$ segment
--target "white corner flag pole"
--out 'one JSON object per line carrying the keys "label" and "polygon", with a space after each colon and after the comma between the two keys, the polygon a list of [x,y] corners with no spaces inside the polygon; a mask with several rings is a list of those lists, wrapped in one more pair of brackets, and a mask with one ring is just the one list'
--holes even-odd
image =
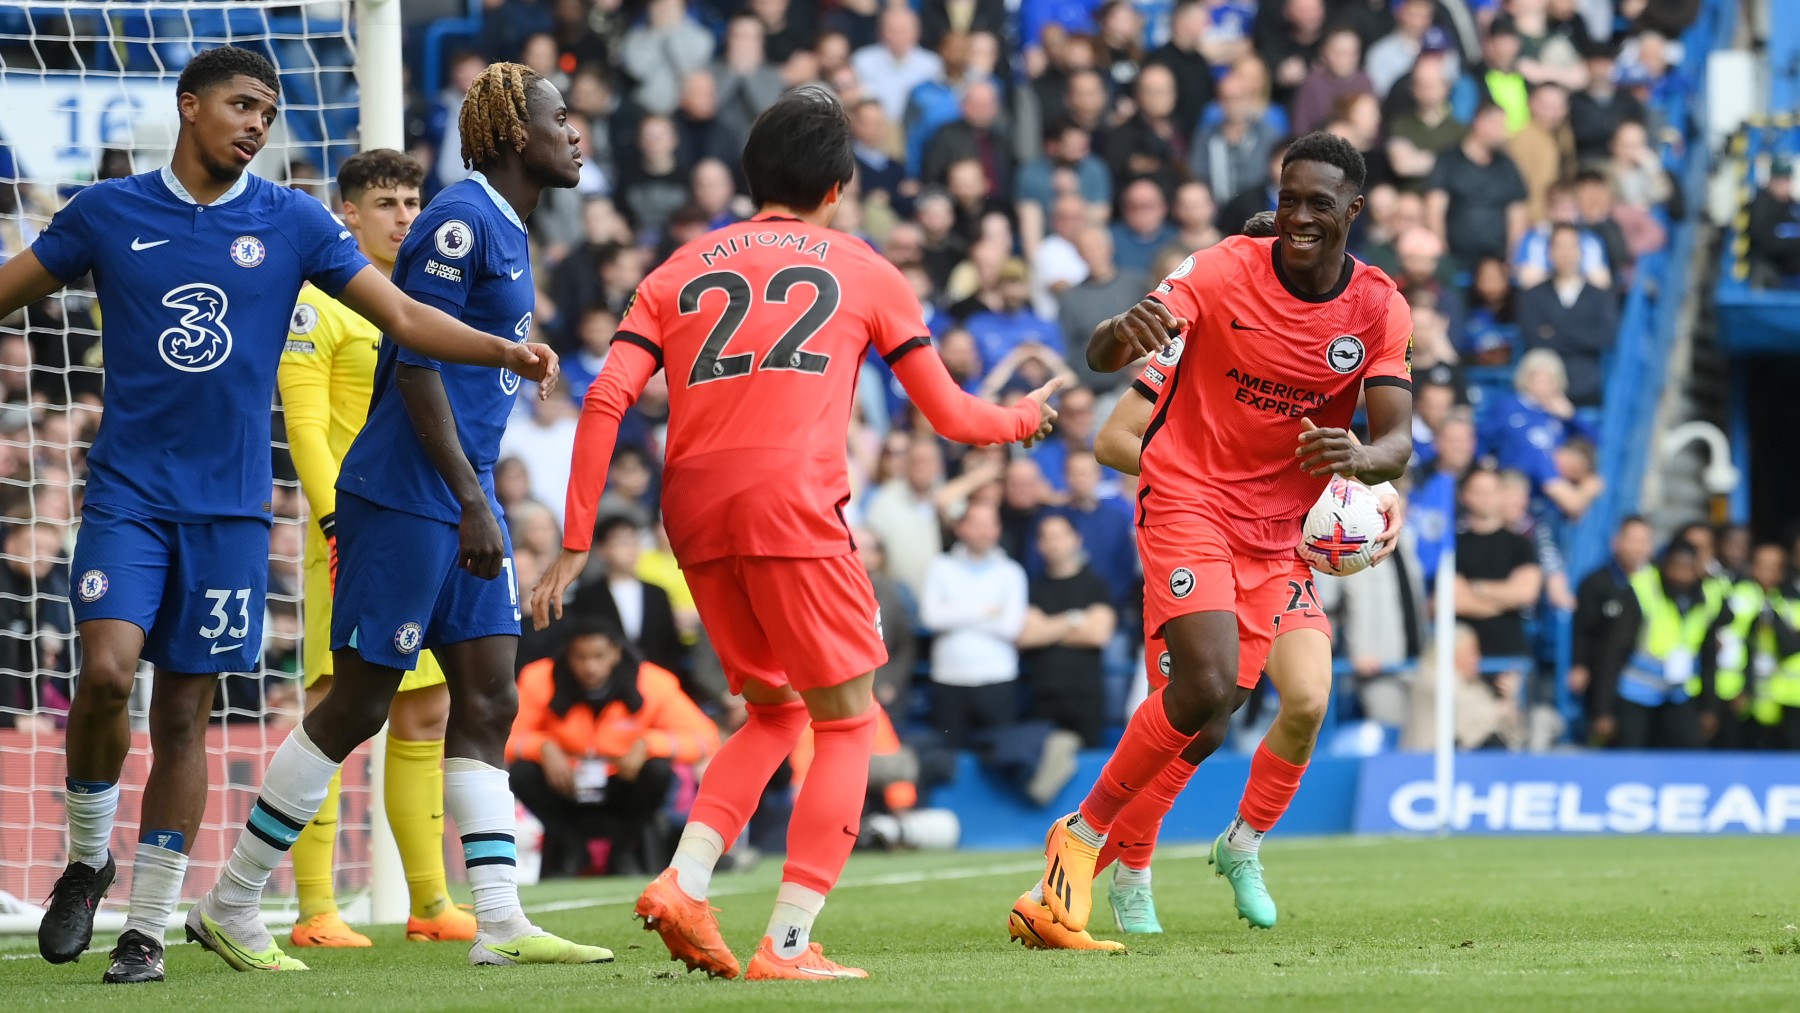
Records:
{"label": "white corner flag pole", "polygon": [[1420,678],[1435,678],[1435,742],[1434,775],[1437,819],[1440,834],[1447,834],[1452,830],[1455,769],[1455,695],[1457,674],[1455,670],[1455,550],[1451,546],[1440,555],[1436,576],[1434,629],[1433,633],[1435,666],[1433,672],[1420,672]]}
{"label": "white corner flag pole", "polygon": [[[360,140],[362,149],[385,148],[404,150],[401,0],[358,0],[356,7],[357,48],[356,69],[360,99]],[[370,782],[370,909],[366,924],[396,924],[405,922],[411,910],[402,860],[385,812],[385,777],[387,733],[385,728],[369,742]]]}

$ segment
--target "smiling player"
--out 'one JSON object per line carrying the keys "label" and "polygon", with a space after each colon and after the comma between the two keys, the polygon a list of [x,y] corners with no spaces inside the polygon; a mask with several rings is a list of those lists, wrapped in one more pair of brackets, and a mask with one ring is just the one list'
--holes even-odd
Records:
{"label": "smiling player", "polygon": [[[1273,241],[1234,237],[1188,259],[1143,302],[1097,327],[1087,350],[1091,367],[1112,372],[1141,356],[1163,354],[1175,335],[1204,352],[1173,373],[1143,437],[1138,508],[1139,545],[1145,573],[1145,630],[1167,640],[1170,681],[1139,706],[1115,752],[1078,812],[1056,822],[1047,834],[1043,901],[1059,924],[1072,932],[1085,929],[1091,910],[1092,879],[1109,832],[1140,796],[1175,798],[1193,769],[1176,761],[1198,735],[1229,716],[1239,686],[1252,685],[1272,653],[1297,666],[1330,669],[1329,623],[1311,592],[1310,571],[1294,554],[1301,522],[1333,473],[1377,484],[1400,474],[1411,451],[1410,314],[1391,280],[1344,253],[1349,226],[1362,209],[1363,160],[1352,145],[1317,132],[1294,143],[1283,160]],[[1282,757],[1266,739],[1253,758],[1252,785],[1238,819],[1214,847],[1214,858],[1249,870],[1262,836],[1286,808],[1310,754],[1310,741]],[[1361,393],[1366,400],[1372,443],[1362,446],[1346,429]]]}

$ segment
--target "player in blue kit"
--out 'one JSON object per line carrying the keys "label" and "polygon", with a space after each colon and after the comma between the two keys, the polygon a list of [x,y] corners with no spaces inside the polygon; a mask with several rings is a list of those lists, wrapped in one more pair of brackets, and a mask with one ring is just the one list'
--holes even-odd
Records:
{"label": "player in blue kit", "polygon": [[52,963],[76,960],[91,941],[94,913],[116,873],[109,846],[129,739],[127,701],[140,657],[156,665],[149,729],[154,761],[143,796],[128,920],[104,980],[111,982],[161,981],[163,931],[176,902],[207,794],[205,734],[219,672],[254,671],[260,662],[271,514],[270,404],[289,314],[303,282],[310,280],[404,344],[436,357],[545,375],[554,370],[554,353],[472,329],[438,308],[410,300],[362,257],[351,234],[317,201],[244,172],[266,141],[277,112],[279,81],[269,61],[247,50],[223,47],[196,54],[176,84],[181,124],[171,164],[160,170],[94,185],[72,199],[30,249],[0,266],[0,318],[91,273],[104,317],[105,417],[88,458],[90,470],[72,569],[82,661],[66,739],[69,864],[55,886],[39,930],[39,952]]}
{"label": "player in blue kit", "polygon": [[[507,370],[447,365],[429,356],[382,346],[369,418],[346,455],[338,481],[337,527],[340,567],[333,614],[334,685],[283,743],[265,773],[262,790],[220,880],[187,916],[187,933],[239,971],[306,970],[304,963],[284,955],[259,919],[260,897],[269,877],[325,799],[332,776],[349,753],[381,728],[399,684],[423,647],[432,650],[444,669],[452,702],[445,741],[444,803],[461,836],[477,924],[471,964],[569,964],[610,962],[611,951],[564,940],[534,927],[522,912],[517,887],[513,797],[504,766],[504,747],[518,706],[513,676],[521,609],[492,472],[521,377]],[[522,340],[531,331],[535,295],[524,223],[546,187],[572,188],[580,176],[578,141],[557,88],[520,65],[502,63],[485,68],[469,90],[459,118],[463,160],[476,173],[442,191],[414,224],[396,259],[395,277],[407,293],[491,334]]]}

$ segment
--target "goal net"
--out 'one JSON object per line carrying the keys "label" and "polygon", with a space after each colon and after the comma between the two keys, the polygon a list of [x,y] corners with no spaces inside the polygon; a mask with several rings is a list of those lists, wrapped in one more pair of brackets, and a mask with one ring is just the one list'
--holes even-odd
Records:
{"label": "goal net", "polygon": [[[280,72],[282,113],[251,172],[326,196],[335,165],[357,149],[358,102],[351,0],[324,2],[90,2],[0,2],[0,261],[26,249],[57,208],[94,180],[153,169],[168,162],[178,128],[175,80],[194,52],[227,42],[267,55]],[[96,305],[87,280],[0,323],[0,693],[0,933],[33,931],[36,909],[67,860],[62,800],[64,727],[80,652],[72,631],[69,564],[85,478],[85,455],[99,422],[102,366]],[[184,899],[192,899],[212,884],[254,800],[268,758],[300,714],[301,557],[306,509],[286,457],[279,405],[272,418],[277,476],[263,670],[221,678],[207,740],[209,793],[204,823],[194,843]],[[368,749],[345,764],[338,870],[340,890],[359,890],[369,882],[371,842]],[[146,724],[151,679],[144,668],[131,698],[132,749],[121,779],[123,794],[112,849],[121,857],[134,851],[141,793],[150,760]],[[114,886],[99,927],[121,920],[129,873]],[[206,405],[193,405],[194,439],[205,438]],[[271,887],[272,898],[292,889],[285,868]]]}

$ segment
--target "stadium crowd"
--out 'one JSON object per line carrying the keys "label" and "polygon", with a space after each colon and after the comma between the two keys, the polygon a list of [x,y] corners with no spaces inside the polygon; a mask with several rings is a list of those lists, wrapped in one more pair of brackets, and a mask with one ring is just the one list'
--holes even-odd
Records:
{"label": "stadium crowd", "polygon": [[[555,558],[579,405],[643,276],[677,247],[749,212],[736,154],[754,117],[790,86],[823,81],[845,102],[856,134],[858,177],[835,226],[872,244],[910,279],[943,359],[965,389],[1005,403],[1054,375],[1066,378],[1056,435],[1034,450],[965,449],[936,438],[877,355],[866,362],[848,446],[855,493],[843,510],[878,592],[891,659],[877,677],[889,771],[870,786],[875,807],[902,811],[967,748],[1033,798],[1049,800],[1073,774],[1078,749],[1107,745],[1141,685],[1140,584],[1132,525],[1134,481],[1095,462],[1092,439],[1132,374],[1095,374],[1082,353],[1093,326],[1137,300],[1182,260],[1275,206],[1274,176],[1290,138],[1321,128],[1348,138],[1365,154],[1369,180],[1351,251],[1397,278],[1414,314],[1416,413],[1407,531],[1390,566],[1320,585],[1336,622],[1344,707],[1413,745],[1429,741],[1429,680],[1418,678],[1441,555],[1454,540],[1458,738],[1468,748],[1548,749],[1558,743],[1797,746],[1782,705],[1745,688],[1732,643],[1786,663],[1800,584],[1781,548],[1749,546],[1743,532],[1689,528],[1657,563],[1679,615],[1707,613],[1691,652],[1708,683],[1694,694],[1632,695],[1639,630],[1664,622],[1632,590],[1651,553],[1647,527],[1627,523],[1608,567],[1593,575],[1567,572],[1560,540],[1603,491],[1595,456],[1606,366],[1637,260],[1662,248],[1681,197],[1663,163],[1683,7],[1632,0],[1178,0],[933,0],[488,2],[474,47],[445,59],[446,82],[412,82],[406,145],[427,168],[427,193],[463,177],[455,124],[463,93],[488,60],[519,60],[564,90],[585,158],[579,187],[549,193],[531,221],[540,289],[536,324],[563,355],[565,397],[520,398],[497,477],[523,589]],[[659,377],[624,420],[590,566],[570,605],[579,636],[525,634],[514,786],[555,835],[545,858],[563,871],[582,866],[578,838],[641,815],[641,798],[612,791],[601,814],[593,781],[684,782],[741,718],[658,523],[659,462],[669,403]],[[67,558],[80,498],[83,448],[99,422],[97,325],[91,304],[53,298],[0,334],[0,509],[8,523],[0,574],[0,726],[53,728],[66,704],[71,666]],[[278,675],[297,668],[300,526],[275,528],[267,668]],[[42,186],[0,184],[0,258],[28,243],[57,196]],[[244,713],[293,712],[291,680],[244,676],[224,684],[228,705]],[[295,488],[276,489],[275,514],[296,522],[304,511]],[[1557,616],[1573,616],[1573,667],[1557,656]],[[1572,726],[1556,705],[1560,691],[1583,697]],[[639,731],[620,739],[615,714],[637,715]],[[1739,696],[1724,696],[1721,670],[1739,672]],[[115,155],[99,175],[128,171]]]}

